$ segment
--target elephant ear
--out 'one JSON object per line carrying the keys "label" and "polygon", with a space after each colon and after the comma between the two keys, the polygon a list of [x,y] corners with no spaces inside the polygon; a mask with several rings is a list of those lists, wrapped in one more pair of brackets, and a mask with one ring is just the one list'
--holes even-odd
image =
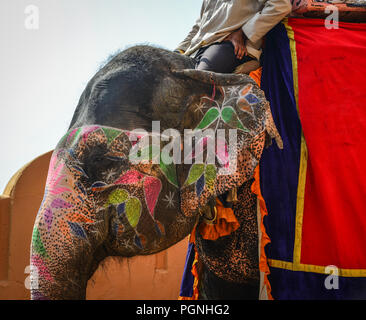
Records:
{"label": "elephant ear", "polygon": [[[238,93],[236,89],[240,88],[244,89],[239,92],[240,98],[236,101],[236,109],[238,110],[253,112],[257,115],[263,115],[264,130],[267,135],[267,145],[271,144],[270,140],[275,139],[277,146],[281,149],[283,149],[283,142],[274,122],[271,111],[269,102],[266,99],[264,93],[249,75],[241,73],[229,74],[217,73],[209,71],[189,69],[182,70],[173,70],[172,72],[178,77],[195,80],[200,83],[208,84],[215,87],[216,93],[222,93],[222,88],[225,88],[234,95]],[[193,109],[193,114],[191,111],[191,116],[195,117],[195,113],[202,113],[202,104],[200,100]],[[239,115],[239,119],[248,117],[248,115],[243,114]],[[215,98],[213,97],[202,96],[207,100],[212,100]],[[215,113],[212,110],[211,113]]]}
{"label": "elephant ear", "polygon": [[[274,138],[279,148],[283,148],[283,143],[274,123],[268,102],[263,92],[257,85],[253,79],[246,75],[228,74],[220,74],[211,72],[194,70],[176,71],[179,76],[186,77],[212,86],[212,95],[201,95],[188,110],[193,132],[202,133],[201,137],[195,139],[196,143],[192,146],[191,165],[185,165],[180,169],[179,178],[181,187],[182,209],[186,215],[194,215],[197,209],[205,205],[213,198],[243,184],[246,181],[253,177],[254,171],[259,162],[264,147],[268,140]],[[199,155],[204,155],[201,163],[194,162]],[[214,135],[205,136],[208,128],[213,131]],[[207,156],[211,154],[214,149],[214,161]]]}

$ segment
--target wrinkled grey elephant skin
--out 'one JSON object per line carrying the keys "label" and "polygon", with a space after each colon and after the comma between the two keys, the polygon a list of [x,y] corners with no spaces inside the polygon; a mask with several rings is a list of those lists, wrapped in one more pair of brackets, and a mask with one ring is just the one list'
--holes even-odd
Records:
{"label": "wrinkled grey elephant skin", "polygon": [[[194,60],[166,50],[147,46],[135,46],[120,53],[111,60],[90,80],[82,94],[68,131],[56,147],[51,159],[44,197],[35,221],[31,247],[31,289],[32,299],[85,299],[87,280],[93,275],[102,260],[109,256],[129,257],[152,254],[168,248],[188,235],[198,221],[200,209],[212,203],[217,196],[241,185],[252,178],[254,169],[258,164],[264,145],[273,138],[281,145],[281,140],[274,125],[269,106],[262,92],[251,78],[245,75],[225,75],[193,70]],[[184,154],[187,149],[183,141],[184,129],[209,129],[215,133],[220,129],[223,133],[213,154],[214,163],[208,161],[210,137],[197,138],[191,152]],[[187,164],[171,163],[166,160],[169,155],[170,139],[164,132],[169,128],[178,133],[181,143],[175,144],[185,157],[191,158],[192,162]],[[237,166],[231,174],[224,173],[235,154]],[[152,121],[159,121],[161,136],[152,130]],[[236,133],[236,143],[229,143],[229,133],[233,128]],[[195,162],[201,151],[204,155],[202,163]],[[141,142],[146,140],[151,142],[146,150]]]}

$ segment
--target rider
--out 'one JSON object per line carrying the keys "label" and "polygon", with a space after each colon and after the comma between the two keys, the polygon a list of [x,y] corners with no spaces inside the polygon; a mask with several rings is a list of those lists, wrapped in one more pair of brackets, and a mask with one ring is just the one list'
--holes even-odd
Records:
{"label": "rider", "polygon": [[261,48],[264,35],[291,12],[291,5],[290,0],[203,0],[200,16],[186,38],[181,42],[175,50],[183,54],[193,57],[197,60],[196,69],[225,73],[230,73],[234,71],[236,67],[248,61],[255,60],[259,61],[261,54]]}

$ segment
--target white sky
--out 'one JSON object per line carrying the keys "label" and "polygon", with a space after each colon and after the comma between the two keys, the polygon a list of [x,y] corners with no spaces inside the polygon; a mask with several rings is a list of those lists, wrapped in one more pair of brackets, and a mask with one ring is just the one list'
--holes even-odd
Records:
{"label": "white sky", "polygon": [[[11,176],[22,166],[36,157],[54,148],[67,129],[81,94],[89,80],[108,56],[119,49],[136,44],[146,43],[153,44],[173,50],[176,46],[188,33],[199,14],[202,1],[196,0],[72,0],[1,0],[0,7],[0,133],[1,141],[0,172],[0,196]],[[25,8],[30,5],[39,7],[39,30],[27,30],[25,22],[30,13],[25,13]]]}

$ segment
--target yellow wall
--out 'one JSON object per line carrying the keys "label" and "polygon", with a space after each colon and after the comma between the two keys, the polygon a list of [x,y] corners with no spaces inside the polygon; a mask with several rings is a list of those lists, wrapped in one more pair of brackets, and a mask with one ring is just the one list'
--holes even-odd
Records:
{"label": "yellow wall", "polygon": [[[29,251],[34,220],[43,197],[44,188],[49,162],[52,151],[37,158],[18,171],[9,182],[3,194],[0,198],[0,299],[29,299],[30,293],[24,283],[29,274],[24,272],[29,263]],[[87,291],[87,299],[178,299],[179,289],[184,266],[187,243],[186,239],[165,251],[155,255],[125,259],[107,258],[89,281]]]}

